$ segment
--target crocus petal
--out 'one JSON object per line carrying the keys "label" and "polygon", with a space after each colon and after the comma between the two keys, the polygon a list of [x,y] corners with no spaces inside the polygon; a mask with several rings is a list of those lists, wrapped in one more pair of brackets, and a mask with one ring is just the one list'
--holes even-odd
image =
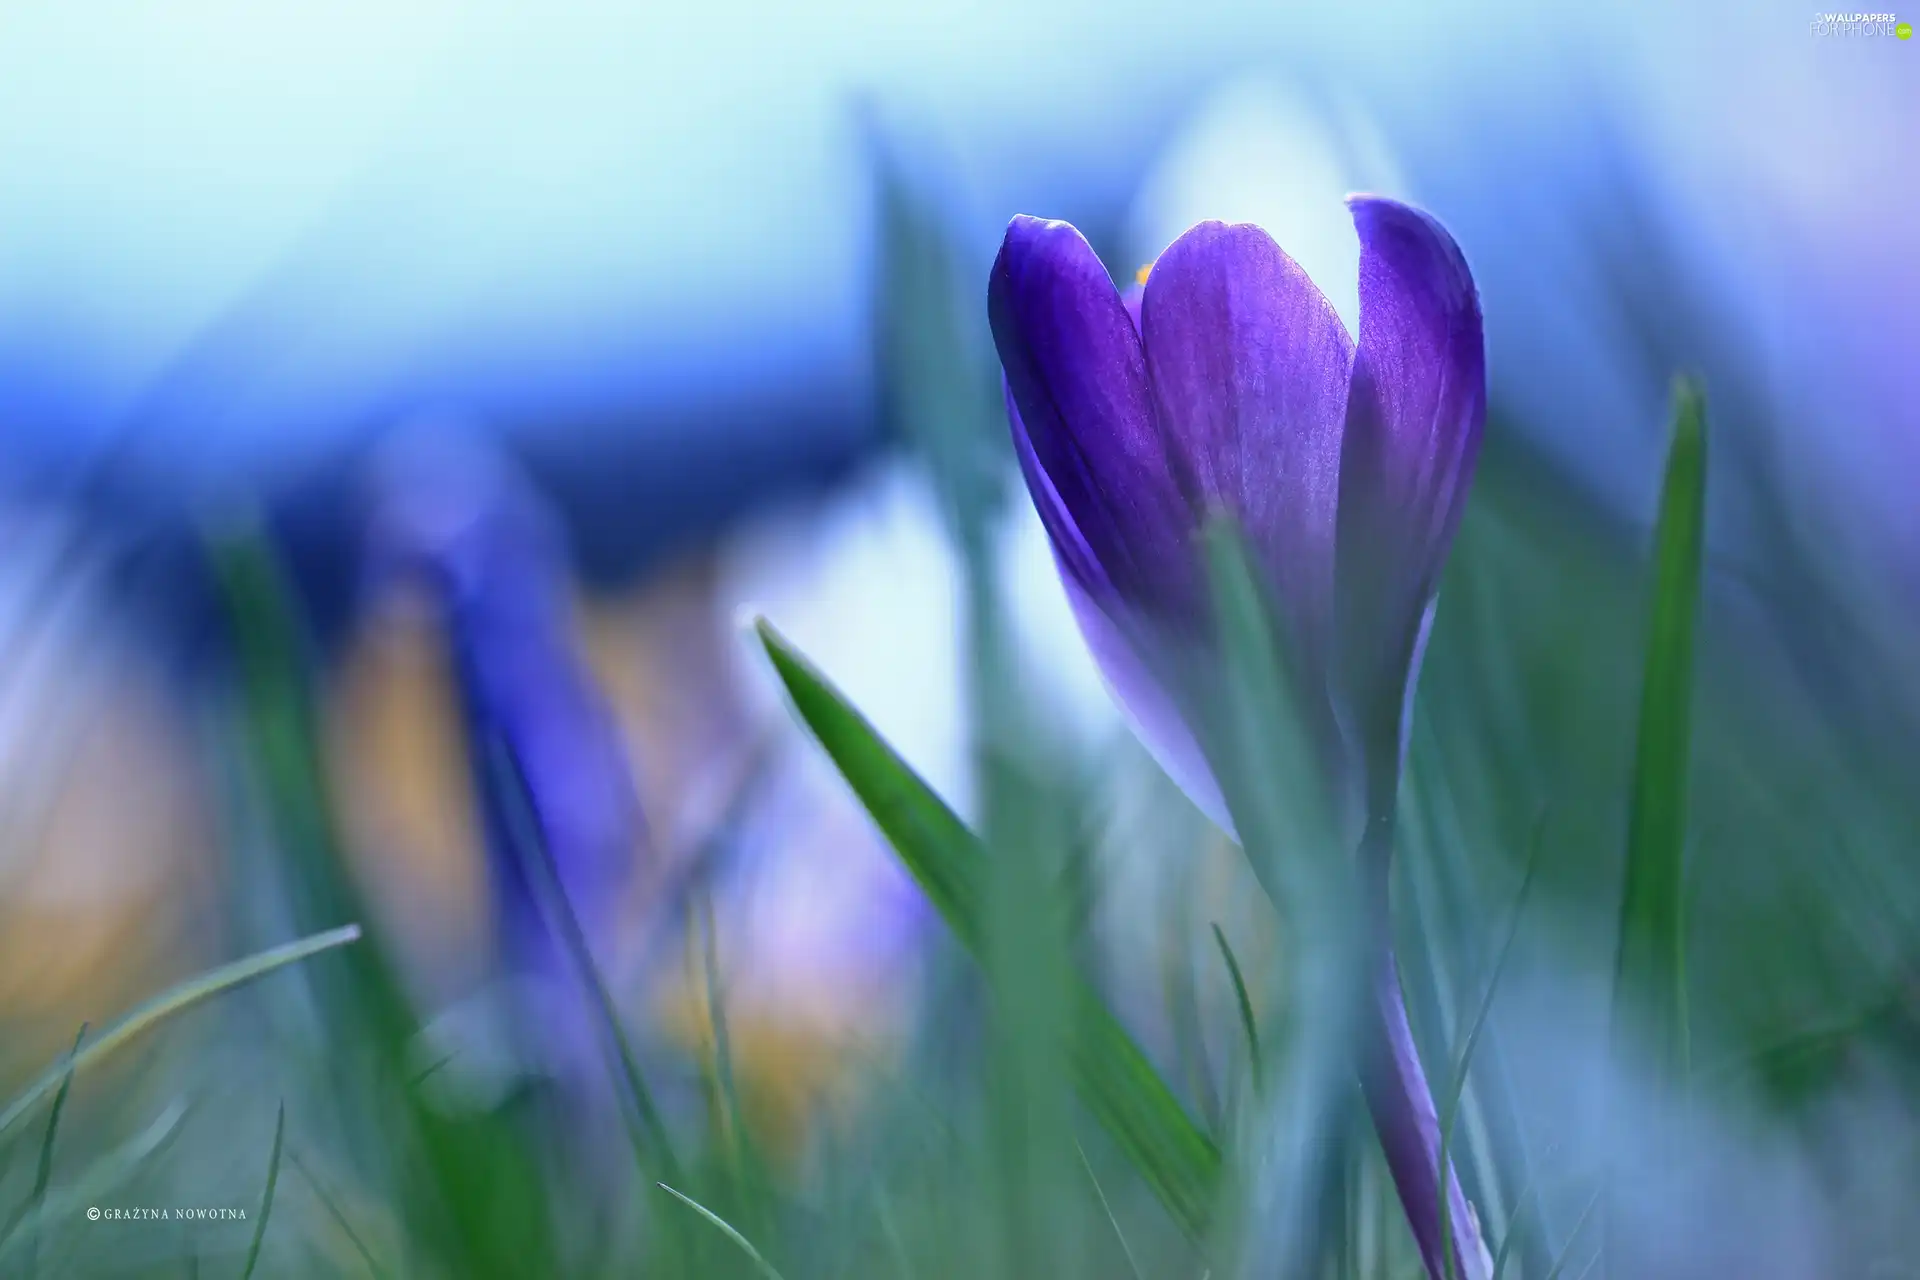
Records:
{"label": "crocus petal", "polygon": [[1371,756],[1379,761],[1398,749],[1404,703],[1424,617],[1462,511],[1481,440],[1487,401],[1482,321],[1477,294],[1463,255],[1449,234],[1429,216],[1392,200],[1358,196],[1349,201],[1361,243],[1360,333],[1349,399],[1339,489],[1340,650],[1347,664],[1345,682]]}
{"label": "crocus petal", "polygon": [[1182,235],[1155,264],[1144,287],[1142,330],[1159,422],[1193,510],[1221,506],[1237,517],[1287,613],[1285,621],[1308,663],[1322,655],[1331,623],[1340,440],[1353,353],[1352,341],[1325,295],[1265,232],[1254,226],[1204,222]]}
{"label": "crocus petal", "polygon": [[1057,509],[1067,514],[1113,589],[1138,606],[1176,616],[1192,604],[1199,586],[1191,539],[1193,523],[1172,480],[1154,423],[1140,336],[1107,272],[1080,233],[1068,224],[1017,216],[1009,226],[989,282],[989,316],[1010,396],[1038,471],[1046,477]]}
{"label": "crocus petal", "polygon": [[[1110,693],[1149,753],[1206,815],[1231,834],[1233,828],[1207,762],[1168,686],[1152,671],[1141,647],[1152,627],[1117,595],[1034,455],[1030,438],[1010,392],[1007,407],[1019,465],[1053,552],[1073,615]],[[1137,289],[1130,309],[1137,311]]]}
{"label": "crocus petal", "polygon": [[1186,709],[1171,691],[1179,686],[1147,659],[1140,628],[1124,617],[1115,618],[1068,579],[1067,596],[1081,632],[1109,690],[1141,744],[1178,787],[1210,819],[1231,837],[1236,830],[1207,758],[1188,721]]}
{"label": "crocus petal", "polygon": [[1111,582],[1036,455],[1031,437],[1009,387],[1005,389],[1006,409],[1020,471],[1064,579],[1084,593],[1111,602],[1114,598]]}

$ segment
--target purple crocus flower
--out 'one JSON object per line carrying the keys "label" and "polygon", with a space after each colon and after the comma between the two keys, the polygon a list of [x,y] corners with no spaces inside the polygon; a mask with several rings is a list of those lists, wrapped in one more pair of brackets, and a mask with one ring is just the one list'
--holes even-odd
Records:
{"label": "purple crocus flower", "polygon": [[[1386,867],[1405,725],[1441,566],[1458,523],[1481,438],[1487,398],[1481,320],[1475,288],[1460,250],[1433,218],[1392,200],[1360,196],[1349,201],[1361,243],[1358,347],[1321,291],[1267,234],[1255,226],[1200,223],[1176,240],[1124,298],[1081,234],[1068,224],[1019,216],[1010,225],[989,282],[989,305],[1018,459],[1086,640],[1144,742],[1199,806],[1232,830],[1203,745],[1211,610],[1196,534],[1213,510],[1234,516],[1269,587],[1298,694],[1334,788],[1364,801],[1363,873],[1374,917],[1376,967],[1361,1081],[1427,1268],[1442,1274],[1438,1135],[1431,1098],[1409,1033],[1385,924]],[[1465,1201],[1449,1174],[1456,1275],[1478,1276],[1485,1256]]]}
{"label": "purple crocus flower", "polygon": [[412,444],[392,469],[377,526],[376,557],[381,570],[426,581],[441,611],[481,804],[502,958],[515,976],[576,986],[578,979],[544,917],[518,844],[519,810],[499,767],[506,762],[518,771],[526,808],[587,939],[597,950],[610,942],[617,903],[644,836],[630,764],[619,730],[577,647],[561,534],[527,481],[492,453],[456,442],[435,439]]}

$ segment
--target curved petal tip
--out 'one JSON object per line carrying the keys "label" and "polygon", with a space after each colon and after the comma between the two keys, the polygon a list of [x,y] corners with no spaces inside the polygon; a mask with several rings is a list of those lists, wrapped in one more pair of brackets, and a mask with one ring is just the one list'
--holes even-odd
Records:
{"label": "curved petal tip", "polygon": [[1451,311],[1478,311],[1477,293],[1464,256],[1454,238],[1436,218],[1420,209],[1392,198],[1367,194],[1351,194],[1346,200],[1365,253],[1376,257],[1401,277],[1418,281],[1434,292],[1431,305]]}

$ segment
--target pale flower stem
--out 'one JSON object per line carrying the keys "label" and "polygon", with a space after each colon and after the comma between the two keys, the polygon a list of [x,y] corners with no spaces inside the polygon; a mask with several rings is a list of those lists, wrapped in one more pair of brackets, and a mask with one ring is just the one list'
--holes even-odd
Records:
{"label": "pale flower stem", "polygon": [[[1435,1280],[1487,1280],[1491,1264],[1476,1221],[1449,1160],[1446,1190],[1452,1201],[1445,1247],[1441,1241],[1440,1128],[1436,1108],[1410,1027],[1392,943],[1387,903],[1386,851],[1391,849],[1391,824],[1377,820],[1371,824],[1362,857],[1370,887],[1373,937],[1361,1049],[1361,1088],[1401,1203],[1429,1275]],[[1450,1273],[1446,1256],[1449,1247],[1453,1255]]]}

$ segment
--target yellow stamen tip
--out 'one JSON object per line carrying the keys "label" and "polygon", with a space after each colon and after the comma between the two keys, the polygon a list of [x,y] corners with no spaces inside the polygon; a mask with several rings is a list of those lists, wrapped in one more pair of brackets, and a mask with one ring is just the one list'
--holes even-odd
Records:
{"label": "yellow stamen tip", "polygon": [[1136,281],[1137,285],[1144,287],[1148,280],[1153,264],[1149,263],[1139,267],[1136,273]]}

